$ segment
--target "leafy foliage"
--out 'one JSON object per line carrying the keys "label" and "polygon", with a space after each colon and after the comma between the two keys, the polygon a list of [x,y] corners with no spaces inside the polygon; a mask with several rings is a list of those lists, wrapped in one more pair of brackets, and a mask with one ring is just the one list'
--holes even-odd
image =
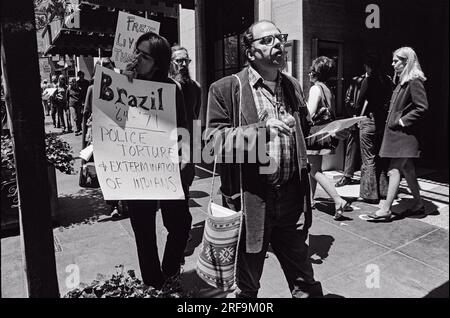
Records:
{"label": "leafy foliage", "polygon": [[8,136],[2,135],[1,138],[1,158],[2,176],[2,180],[5,180],[6,174],[4,174],[5,170],[9,171],[11,176],[15,177],[15,169],[14,156],[12,139]]}
{"label": "leafy foliage", "polygon": [[[46,147],[45,151],[48,163],[54,165],[56,169],[66,174],[74,174],[74,160],[71,147],[68,143],[60,139],[57,135],[47,133],[45,143],[46,143]],[[1,169],[2,183],[15,180],[16,170],[13,148],[13,141],[9,136],[3,135],[1,138]]]}
{"label": "leafy foliage", "polygon": [[113,274],[110,279],[105,279],[105,276],[101,274],[97,274],[97,279],[88,285],[84,284],[80,284],[80,287],[70,291],[64,295],[64,298],[178,298],[186,296],[178,293],[170,292],[163,292],[147,285],[143,284],[136,276],[134,270],[128,270],[126,275],[123,272],[123,265],[118,265],[116,268],[116,274]]}
{"label": "leafy foliage", "polygon": [[62,140],[56,135],[49,134],[46,138],[46,154],[48,163],[53,164],[55,168],[62,172],[66,174],[74,174],[74,169],[73,165],[74,161],[72,154],[71,146],[66,142]]}
{"label": "leafy foliage", "polygon": [[63,19],[65,15],[66,11],[66,0],[35,0],[34,2],[36,21],[36,27],[38,30],[44,28],[47,24],[51,23],[55,19]]}

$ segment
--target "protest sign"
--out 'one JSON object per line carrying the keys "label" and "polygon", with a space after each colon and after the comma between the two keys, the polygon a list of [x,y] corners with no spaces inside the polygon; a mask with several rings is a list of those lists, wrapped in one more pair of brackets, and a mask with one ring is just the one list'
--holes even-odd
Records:
{"label": "protest sign", "polygon": [[124,70],[127,63],[131,61],[136,40],[144,33],[151,31],[155,33],[159,34],[160,23],[155,21],[138,16],[128,13],[120,11],[118,17],[114,42],[112,53],[112,57],[116,67],[119,69]]}
{"label": "protest sign", "polygon": [[98,66],[95,74],[93,96],[93,117],[92,130],[95,165],[99,181],[105,200],[133,200],[156,199],[160,200],[177,199],[184,199],[184,194],[181,183],[178,153],[176,126],[175,84],[162,83],[135,79],[131,84],[126,77],[106,68]]}
{"label": "protest sign", "polygon": [[56,92],[57,88],[47,88],[43,91],[42,96],[42,100],[47,100]]}

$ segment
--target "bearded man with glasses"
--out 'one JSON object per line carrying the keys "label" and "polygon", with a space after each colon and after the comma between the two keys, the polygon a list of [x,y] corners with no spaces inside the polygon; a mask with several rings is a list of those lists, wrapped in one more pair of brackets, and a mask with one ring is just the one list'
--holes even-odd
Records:
{"label": "bearded man with glasses", "polygon": [[170,77],[180,83],[183,93],[189,130],[192,137],[192,131],[193,121],[199,118],[201,106],[201,88],[200,84],[191,78],[189,70],[189,65],[191,61],[187,49],[177,45],[171,48],[172,53],[169,74]]}
{"label": "bearded man with glasses", "polygon": [[[240,165],[236,160],[221,165],[221,190],[224,203],[231,209],[240,211],[240,183],[243,190],[243,210],[244,215],[237,256],[236,277],[237,288],[235,293],[236,297],[257,298],[266,253],[270,244],[283,269],[292,297],[322,297],[321,284],[315,280],[306,242],[312,219],[307,157],[304,137],[311,121],[299,82],[295,79],[281,72],[286,62],[285,44],[288,38],[270,21],[260,21],[255,23],[244,33],[243,40],[246,57],[249,65],[236,75],[223,78],[211,85],[208,98],[207,123],[209,142],[213,143],[212,149],[218,149],[223,145],[233,145],[235,153],[246,154],[246,161]],[[255,163],[249,162],[250,154],[257,146],[263,145],[270,160],[269,166],[260,159]],[[235,142],[245,135],[244,142]]]}

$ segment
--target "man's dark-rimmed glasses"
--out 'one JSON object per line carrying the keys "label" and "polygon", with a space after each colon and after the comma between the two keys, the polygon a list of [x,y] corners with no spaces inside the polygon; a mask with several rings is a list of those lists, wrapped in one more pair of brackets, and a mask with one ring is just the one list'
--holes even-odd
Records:
{"label": "man's dark-rimmed glasses", "polygon": [[185,58],[181,58],[183,59],[175,59],[172,61],[179,65],[182,65],[184,63],[187,65],[189,65],[191,61],[192,60]]}
{"label": "man's dark-rimmed glasses", "polygon": [[270,35],[259,38],[252,40],[252,43],[256,41],[260,41],[260,44],[270,46],[274,44],[275,43],[275,39],[277,39],[283,44],[285,44],[287,42],[288,34],[273,34],[275,35]]}

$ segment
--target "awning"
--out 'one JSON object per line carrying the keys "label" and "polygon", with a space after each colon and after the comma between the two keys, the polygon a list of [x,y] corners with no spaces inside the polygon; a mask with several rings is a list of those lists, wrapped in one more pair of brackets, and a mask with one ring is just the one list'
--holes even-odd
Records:
{"label": "awning", "polygon": [[[182,7],[186,9],[195,9],[195,0],[109,0],[107,6],[115,8],[130,10],[138,10],[147,11],[152,9],[152,7],[157,6],[163,4],[167,7],[172,7],[177,4],[181,4]],[[82,3],[87,3],[102,6],[106,5],[104,0],[88,0],[86,1],[79,1]]]}
{"label": "awning", "polygon": [[[166,1],[143,1],[133,0],[109,1],[107,6],[101,5],[102,1],[91,0],[89,1],[81,1],[79,14],[80,28],[70,28],[61,20],[56,20],[49,24],[43,33],[44,49],[46,55],[86,55],[97,56],[100,48],[104,55],[111,55],[115,32],[118,13],[121,10],[125,10],[131,13],[141,16],[151,8],[155,8],[155,5],[160,7],[164,4],[166,6],[182,3],[182,5],[187,6],[195,1],[172,0]],[[161,23],[160,34],[165,37],[172,44],[176,42],[178,33],[177,19],[160,14],[148,16],[151,19]]]}

